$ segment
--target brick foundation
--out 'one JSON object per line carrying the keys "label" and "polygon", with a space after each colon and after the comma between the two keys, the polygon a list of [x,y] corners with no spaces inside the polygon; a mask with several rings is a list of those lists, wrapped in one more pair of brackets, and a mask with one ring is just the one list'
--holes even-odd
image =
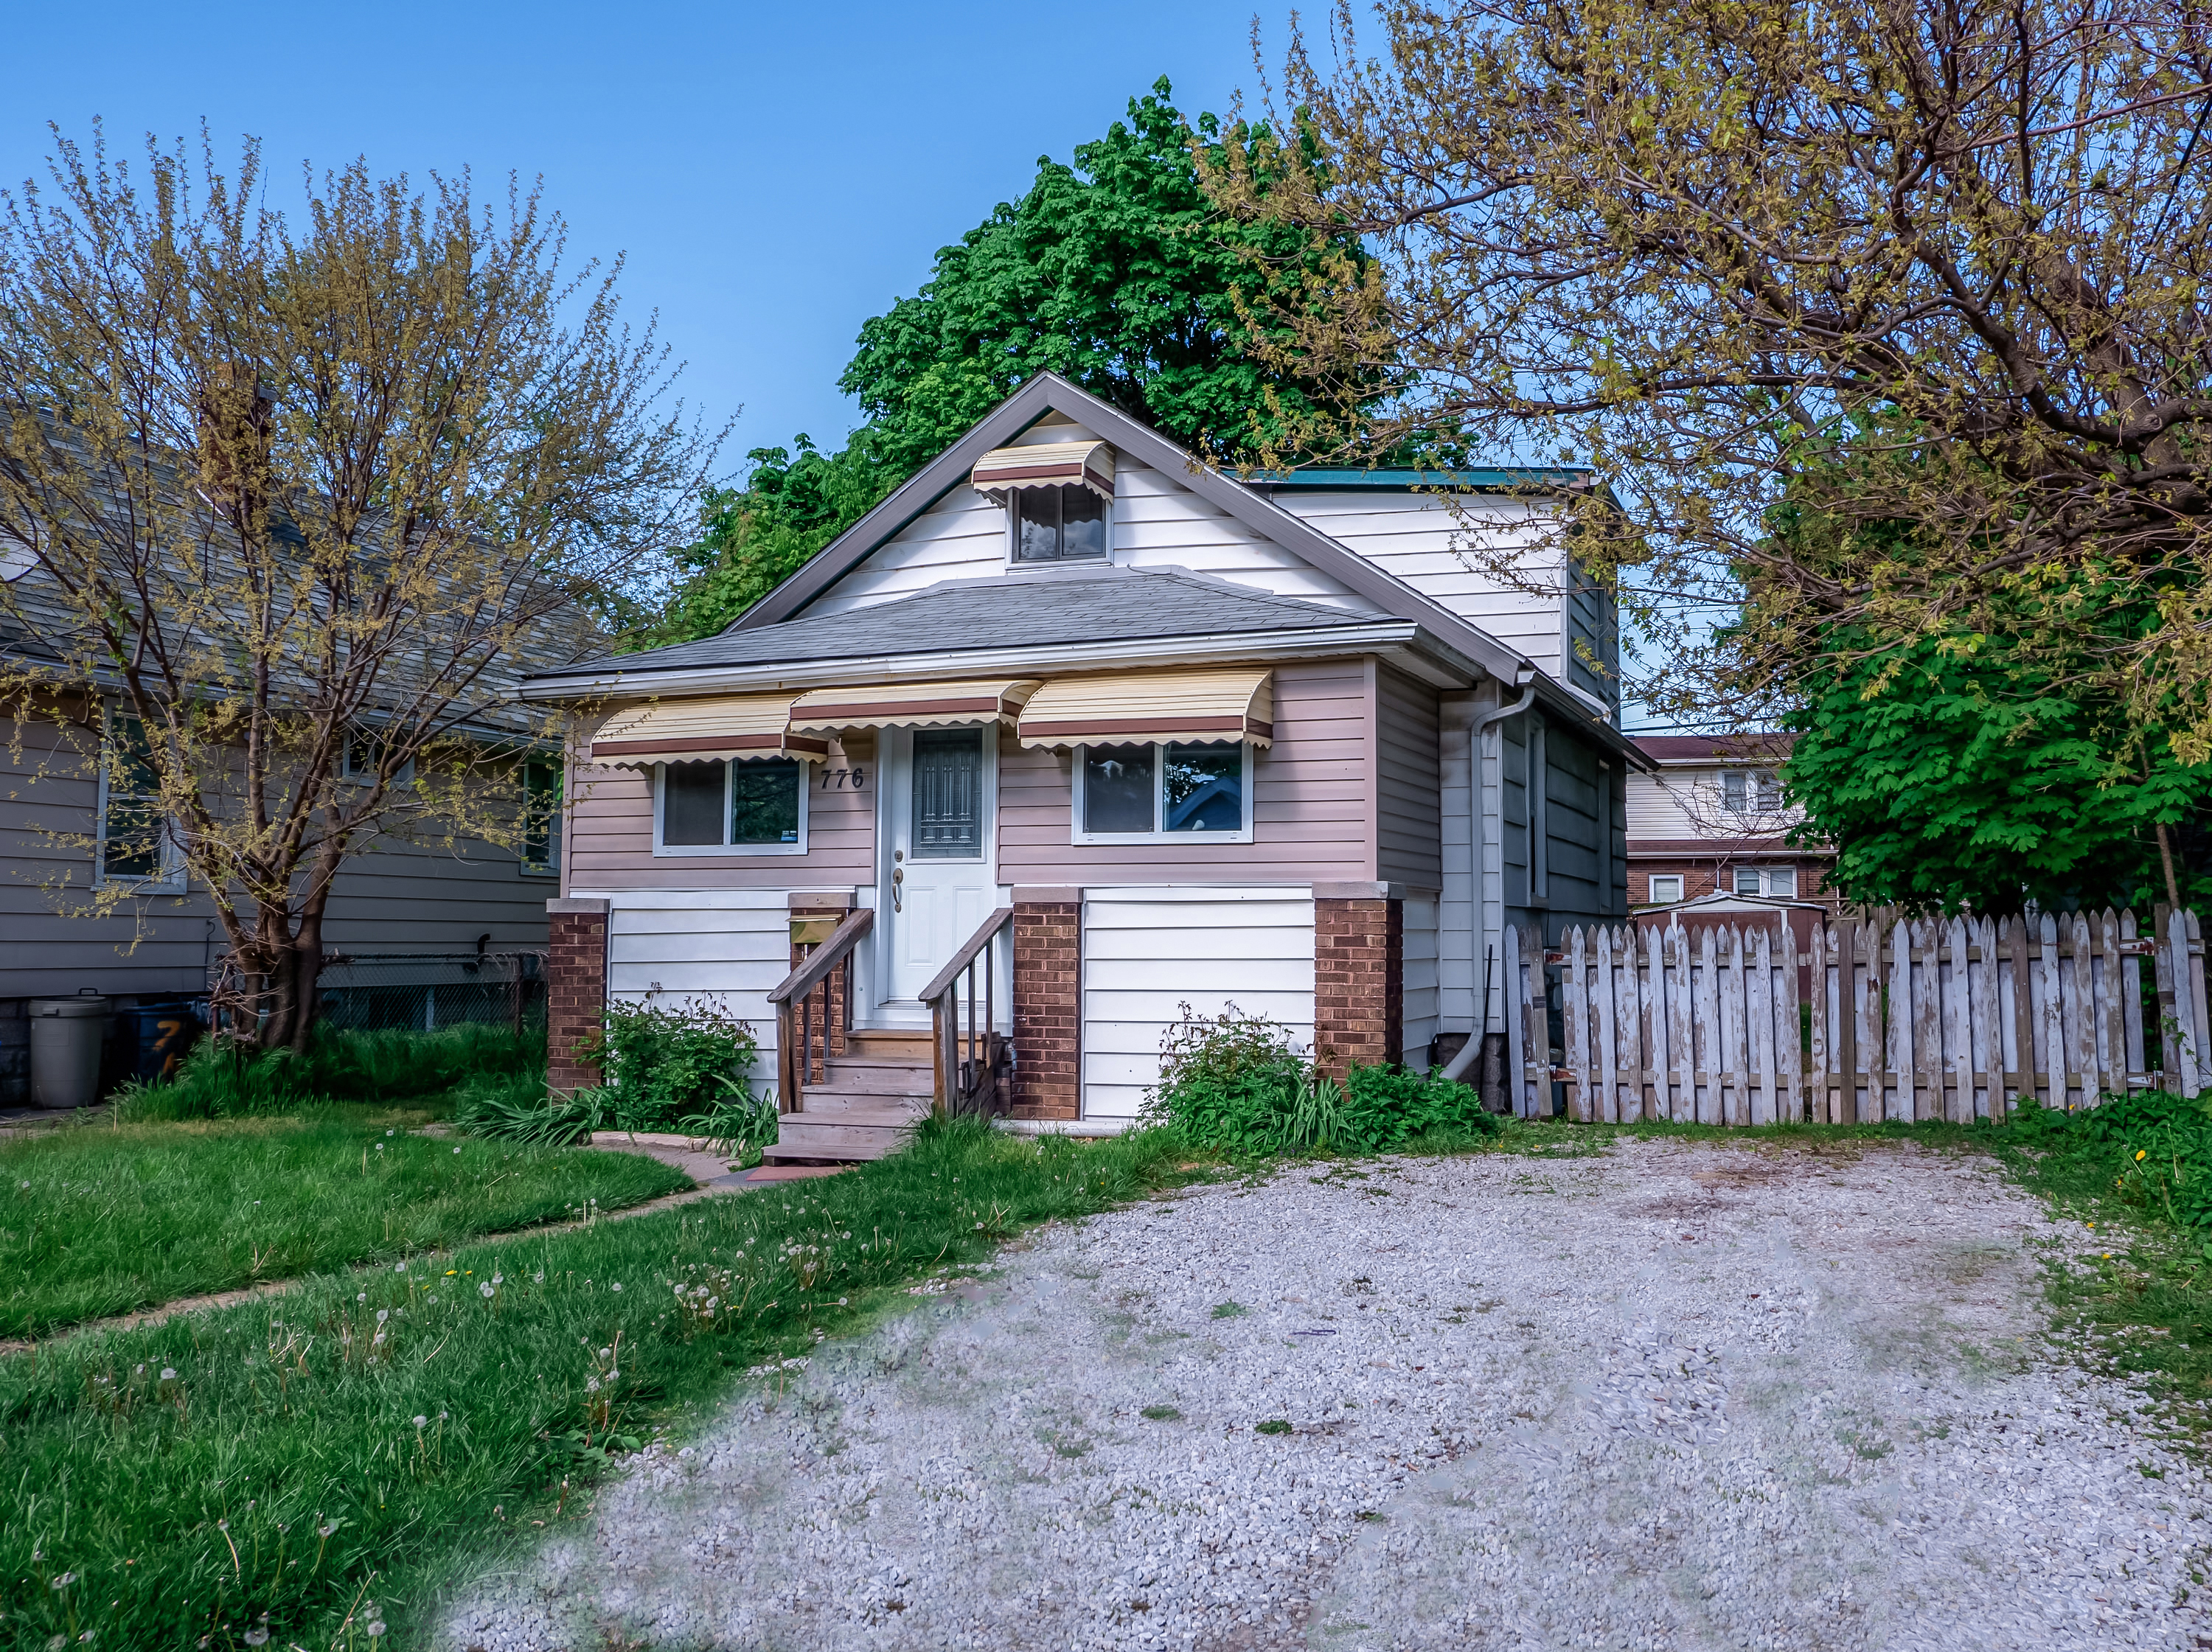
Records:
{"label": "brick foundation", "polygon": [[1403,1058],[1403,901],[1395,898],[1350,898],[1323,896],[1317,892],[1315,905],[1315,1046],[1317,1066],[1340,1079],[1351,1065],[1398,1064]]}
{"label": "brick foundation", "polygon": [[1013,920],[1014,978],[1013,1037],[1018,1055],[1012,1109],[1013,1117],[1073,1121],[1080,1113],[1080,1014],[1081,902],[1079,890],[1036,891],[1054,898],[1030,898],[1031,891],[1017,890]]}
{"label": "brick foundation", "polygon": [[559,1094],[602,1082],[599,1066],[578,1060],[578,1050],[602,1029],[606,987],[608,903],[605,900],[560,899],[548,901],[550,944],[548,992],[548,1089]]}

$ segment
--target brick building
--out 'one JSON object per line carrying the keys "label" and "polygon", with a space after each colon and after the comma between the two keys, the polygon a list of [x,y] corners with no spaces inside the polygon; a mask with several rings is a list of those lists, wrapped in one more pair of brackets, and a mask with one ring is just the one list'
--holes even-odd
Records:
{"label": "brick building", "polygon": [[1778,774],[1793,737],[1781,732],[1748,732],[1713,736],[1640,735],[1636,743],[1653,764],[1650,772],[1631,773],[1626,780],[1627,838],[1626,850],[1629,901],[1637,908],[1670,905],[1717,894],[1817,902],[1833,911],[1838,903],[1826,884],[1833,853],[1792,845],[1788,835],[1803,816],[1784,799]]}

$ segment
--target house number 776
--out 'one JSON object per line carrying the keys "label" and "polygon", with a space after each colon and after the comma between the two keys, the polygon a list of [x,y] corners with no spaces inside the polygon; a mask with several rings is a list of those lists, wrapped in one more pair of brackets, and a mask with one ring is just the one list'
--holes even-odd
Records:
{"label": "house number 776", "polygon": [[858,791],[863,789],[866,772],[864,768],[856,767],[848,768],[823,769],[821,778],[821,788]]}

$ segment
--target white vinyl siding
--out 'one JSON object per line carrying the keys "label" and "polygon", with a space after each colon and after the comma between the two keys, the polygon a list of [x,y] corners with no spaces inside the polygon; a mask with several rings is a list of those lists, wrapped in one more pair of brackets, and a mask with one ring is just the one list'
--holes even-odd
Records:
{"label": "white vinyl siding", "polygon": [[673,1009],[700,1002],[749,1022],[761,1048],[750,1082],[757,1094],[774,1088],[775,1015],[765,995],[791,972],[788,897],[787,890],[665,890],[611,892],[609,910],[609,994],[613,999]]}
{"label": "white vinyl siding", "polygon": [[1200,1016],[1218,1015],[1232,1002],[1243,1012],[1267,1015],[1288,1025],[1302,1050],[1310,1050],[1314,1022],[1314,902],[1303,889],[1189,886],[1087,889],[1083,908],[1082,1034],[1083,1114],[1087,1118],[1134,1118],[1158,1076],[1161,1040],[1186,1003]]}

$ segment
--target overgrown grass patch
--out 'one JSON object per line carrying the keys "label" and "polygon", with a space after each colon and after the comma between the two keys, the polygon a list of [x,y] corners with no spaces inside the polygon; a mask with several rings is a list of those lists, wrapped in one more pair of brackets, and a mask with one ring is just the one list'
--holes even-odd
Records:
{"label": "overgrown grass patch", "polygon": [[318,1026],[307,1051],[245,1052],[210,1039],[195,1048],[169,1081],[131,1085],[116,1101],[116,1115],[131,1122],[278,1115],[330,1100],[392,1103],[436,1096],[469,1081],[543,1073],[546,1061],[544,1033],[480,1023],[458,1023],[435,1031],[349,1031]]}
{"label": "overgrown grass patch", "polygon": [[368,1606],[393,1630],[380,1648],[418,1643],[446,1583],[509,1546],[578,1517],[610,1461],[721,1395],[733,1377],[805,1356],[819,1338],[859,1325],[939,1272],[974,1263],[1026,1224],[1097,1212],[1194,1174],[1182,1143],[1157,1132],[1096,1142],[1011,1138],[966,1126],[926,1127],[907,1152],[828,1178],[777,1186],[625,1221],[467,1246],[426,1272],[418,1261],[362,1279],[315,1279],[279,1301],[179,1318],[143,1331],[86,1333],[0,1363],[0,1475],[14,1491],[0,1516],[0,1644],[44,1647],[55,1634],[131,1649],[231,1649],[265,1627],[270,1646],[368,1648]]}
{"label": "overgrown grass patch", "polygon": [[293,1117],[70,1127],[0,1145],[0,1335],[23,1337],[185,1297],[410,1254],[479,1235],[558,1218],[593,1204],[611,1211],[686,1186],[683,1173],[641,1157],[410,1135],[421,1114],[328,1105]]}

